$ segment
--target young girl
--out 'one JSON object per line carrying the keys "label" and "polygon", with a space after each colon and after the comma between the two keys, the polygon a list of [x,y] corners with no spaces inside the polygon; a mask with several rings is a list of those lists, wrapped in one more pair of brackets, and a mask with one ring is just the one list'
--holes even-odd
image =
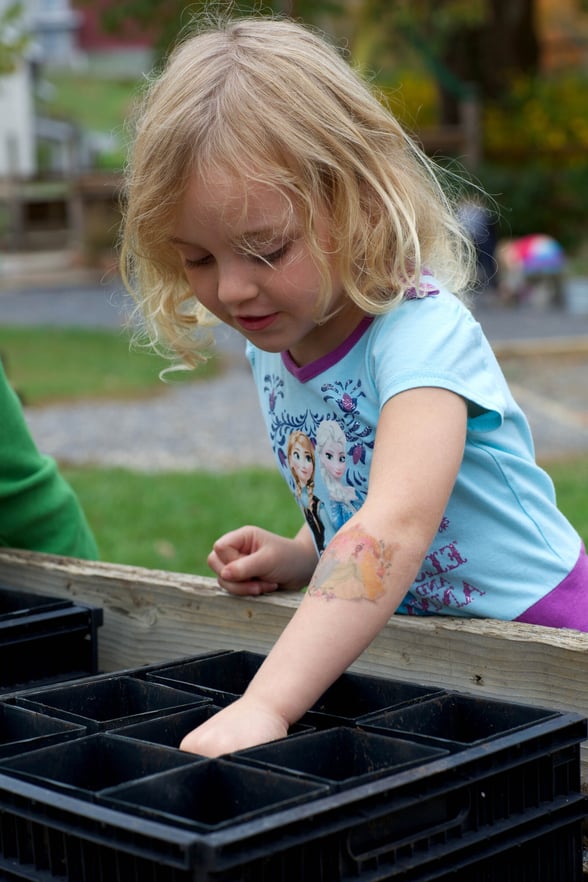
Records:
{"label": "young girl", "polygon": [[242,332],[278,465],[288,480],[287,440],[295,428],[315,441],[322,421],[336,419],[345,435],[349,460],[347,479],[363,504],[337,531],[324,506],[325,550],[320,556],[307,522],[292,540],[249,525],[228,533],[216,542],[208,560],[222,588],[242,595],[308,587],[297,610],[244,695],[183,739],[183,749],[212,756],[281,737],[360,654],[394,613],[490,617],[588,630],[588,562],[579,536],[556,507],[552,482],[535,463],[529,427],[511,394],[481,328],[457,295],[467,287],[471,265],[467,242],[432,167],[395,120],[334,49],[308,29],[289,21],[253,17],[204,30],[179,46],[146,97],[129,168],[122,261],[127,283],[138,299],[155,341],[167,345],[186,363],[198,361],[197,334],[211,315]]}

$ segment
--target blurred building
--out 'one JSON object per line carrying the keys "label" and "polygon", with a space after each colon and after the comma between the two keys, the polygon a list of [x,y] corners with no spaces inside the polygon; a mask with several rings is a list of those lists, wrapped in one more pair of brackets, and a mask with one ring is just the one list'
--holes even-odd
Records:
{"label": "blurred building", "polygon": [[152,37],[136,26],[132,21],[128,21],[114,33],[106,28],[103,17],[105,9],[112,5],[112,0],[95,0],[90,4],[81,0],[73,0],[73,4],[81,16],[81,24],[77,36],[79,50],[91,64],[93,68],[113,76],[137,76],[149,70],[152,64]]}
{"label": "blurred building", "polygon": [[71,6],[70,0],[27,0],[25,7],[25,14],[28,21],[34,46],[35,58],[43,64],[48,65],[66,66],[75,64],[77,54],[78,34],[82,24],[82,14]]}

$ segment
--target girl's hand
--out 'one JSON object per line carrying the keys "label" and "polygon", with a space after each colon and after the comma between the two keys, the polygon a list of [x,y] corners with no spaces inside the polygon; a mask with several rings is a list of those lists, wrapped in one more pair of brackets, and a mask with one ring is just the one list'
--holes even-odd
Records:
{"label": "girl's hand", "polygon": [[220,755],[275,740],[287,736],[288,724],[278,715],[265,706],[244,696],[216,714],[184,737],[180,745],[180,749],[208,757],[216,757]]}
{"label": "girl's hand", "polygon": [[296,539],[288,539],[254,526],[244,526],[221,537],[216,541],[208,558],[208,564],[217,576],[220,586],[231,593],[242,595],[258,595],[274,591],[279,588],[295,590],[304,587],[310,578],[317,562],[316,552],[303,527]]}

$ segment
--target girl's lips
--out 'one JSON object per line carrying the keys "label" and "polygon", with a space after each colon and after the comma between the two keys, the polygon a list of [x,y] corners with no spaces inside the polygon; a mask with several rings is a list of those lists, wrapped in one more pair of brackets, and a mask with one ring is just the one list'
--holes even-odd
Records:
{"label": "girl's lips", "polygon": [[265,329],[271,325],[277,317],[277,313],[273,313],[261,316],[236,316],[235,321],[239,325],[245,330],[250,331],[260,331]]}

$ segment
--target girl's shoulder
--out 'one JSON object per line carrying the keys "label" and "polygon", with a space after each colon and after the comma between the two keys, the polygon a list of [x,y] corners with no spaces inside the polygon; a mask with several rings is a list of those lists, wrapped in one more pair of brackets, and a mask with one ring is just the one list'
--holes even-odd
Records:
{"label": "girl's shoulder", "polygon": [[397,334],[430,333],[435,337],[455,334],[461,332],[467,334],[480,332],[480,328],[467,303],[439,284],[430,276],[425,276],[418,290],[411,288],[407,290],[398,304],[388,311],[376,317],[373,321],[371,331],[373,335],[393,333]]}

